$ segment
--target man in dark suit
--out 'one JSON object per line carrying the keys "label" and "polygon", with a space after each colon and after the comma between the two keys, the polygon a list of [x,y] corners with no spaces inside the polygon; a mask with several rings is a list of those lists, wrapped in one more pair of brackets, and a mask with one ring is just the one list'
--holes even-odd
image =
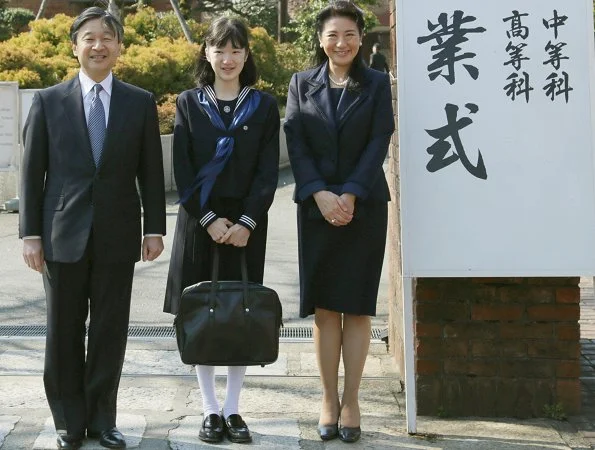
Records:
{"label": "man in dark suit", "polygon": [[[25,125],[19,234],[23,241],[23,256],[29,267],[43,274],[47,305],[47,329],[44,382],[47,397],[58,434],[57,448],[75,449],[80,447],[85,436],[99,439],[102,446],[109,448],[123,448],[127,444],[116,426],[116,399],[126,346],[134,265],[142,257],[143,261],[155,260],[163,250],[162,237],[165,233],[165,203],[163,165],[155,100],[150,93],[115,79],[111,72],[120,53],[123,29],[119,21],[101,8],[93,7],[86,10],[75,19],[70,31],[73,51],[80,64],[80,72],[76,78],[38,92],[35,96]],[[88,345],[85,359],[85,323],[89,310]],[[144,238],[141,245],[141,198],[144,211]]]}
{"label": "man in dark suit", "polygon": [[369,67],[379,71],[389,73],[389,67],[386,59],[384,55],[380,51],[380,43],[375,43],[372,48],[372,53],[369,60]]}

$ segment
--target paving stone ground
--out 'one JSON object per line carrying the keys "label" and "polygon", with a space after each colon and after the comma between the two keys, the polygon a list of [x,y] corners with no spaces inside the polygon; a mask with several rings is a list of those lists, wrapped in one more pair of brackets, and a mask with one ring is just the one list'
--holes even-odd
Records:
{"label": "paving stone ground", "polygon": [[[394,364],[383,343],[374,343],[365,370],[361,393],[363,439],[348,448],[357,449],[424,449],[521,450],[548,449],[595,449],[595,298],[592,278],[582,278],[581,283],[581,341],[583,409],[581,416],[571,418],[566,422],[546,420],[527,420],[445,419],[419,417],[417,435],[406,434],[405,400]],[[180,363],[173,339],[130,339],[119,394],[118,425],[128,441],[128,447],[149,450],[220,448],[250,448],[237,444],[206,445],[197,439],[201,416],[200,392],[193,371]],[[286,342],[281,344],[280,360],[267,368],[254,367],[249,369],[241,399],[241,412],[254,433],[253,447],[268,449],[343,449],[346,445],[338,441],[322,443],[316,434],[320,389],[312,343]],[[43,388],[42,375],[44,341],[40,338],[0,339],[0,450],[55,449],[55,435]],[[45,315],[42,287],[38,277],[20,266],[20,246],[16,234],[17,216],[0,213],[0,273],[3,277],[0,292],[1,325],[20,323],[43,324]],[[268,238],[271,244],[267,262],[272,268],[267,275],[288,301],[285,313],[287,326],[310,326],[312,321],[297,319],[295,214],[291,200],[292,185],[282,181],[268,222],[275,223]],[[136,325],[171,325],[171,316],[160,312],[167,256],[153,265],[138,265],[136,276],[133,316]],[[387,318],[386,298],[381,298],[374,326],[385,326]],[[173,231],[176,206],[168,202],[168,228]],[[218,370],[217,385],[220,398],[224,392],[224,369]],[[96,440],[87,440],[84,445],[84,450],[101,448]]]}
{"label": "paving stone ground", "polygon": [[[577,426],[593,424],[583,415],[573,421],[529,420],[443,419],[419,417],[417,436],[405,433],[405,401],[393,362],[383,342],[376,341],[372,346],[361,389],[361,399],[363,439],[349,449],[456,449],[490,450],[563,449],[592,449],[589,437],[577,432]],[[118,426],[126,437],[129,448],[160,449],[247,448],[243,445],[226,442],[216,445],[207,445],[198,440],[201,412],[200,392],[192,369],[180,363],[173,339],[130,339],[119,395]],[[254,435],[254,447],[266,449],[343,449],[345,444],[338,441],[322,443],[316,433],[320,389],[310,342],[282,342],[280,350],[280,358],[273,366],[250,368],[241,399],[241,411]],[[0,339],[0,450],[55,449],[55,434],[44,394],[42,381],[43,339]],[[225,388],[224,370],[217,369],[217,386],[219,399],[223,397]],[[86,440],[82,449],[101,449],[96,440]]]}

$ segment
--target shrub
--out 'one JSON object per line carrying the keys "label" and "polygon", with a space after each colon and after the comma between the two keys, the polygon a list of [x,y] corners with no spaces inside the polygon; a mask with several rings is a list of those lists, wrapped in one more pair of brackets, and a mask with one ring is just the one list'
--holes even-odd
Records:
{"label": "shrub", "polygon": [[[136,14],[127,15],[124,20],[125,32],[124,40],[126,45],[134,44],[148,44],[160,38],[169,38],[174,40],[184,38],[184,36],[177,18],[173,12],[156,12],[152,7],[145,7],[137,10]],[[206,30],[208,24],[200,24],[192,19],[187,19],[187,24],[190,29],[191,34],[195,42],[200,41]]]}
{"label": "shrub", "polygon": [[281,105],[285,104],[286,100],[288,83],[292,74],[297,71],[303,70],[304,66],[305,54],[298,48],[289,44],[279,44],[262,28],[257,27],[251,30],[251,48],[260,77],[256,87],[270,93],[276,97]]}
{"label": "shrub", "polygon": [[44,19],[36,20],[30,23],[31,36],[38,42],[46,42],[57,48],[57,52],[64,52],[67,48],[71,54],[71,50],[69,32],[74,18],[62,14],[58,14],[49,19]]}
{"label": "shrub", "polygon": [[[157,100],[162,132],[170,132],[173,125],[176,94],[195,86],[194,69],[200,46],[187,42],[173,13],[156,13],[150,8],[144,8],[125,18],[125,33],[123,50],[113,73],[122,80],[139,86],[153,93]],[[25,32],[0,43],[0,80],[18,81],[21,88],[41,88],[50,86],[75,76],[79,69],[79,63],[73,55],[68,33],[74,18],[59,14],[49,19],[42,19],[29,23],[30,32]],[[285,102],[288,83],[292,73],[304,69],[307,57],[303,50],[293,44],[279,44],[262,28],[251,28],[252,52],[260,74],[260,79],[256,87],[276,96],[282,108]],[[207,25],[188,20],[188,23],[197,41],[202,39]]]}
{"label": "shrub", "polygon": [[4,9],[0,9],[0,40],[5,40],[25,30],[30,21],[35,20],[35,15],[30,10],[23,8],[8,8]]}
{"label": "shrub", "polygon": [[[8,79],[9,74],[19,73],[28,75],[17,78],[21,88],[35,88],[51,86],[65,79],[72,69],[79,66],[70,49],[67,54],[64,46],[53,46],[47,42],[39,42],[33,33],[23,33],[18,36],[7,41],[0,43],[0,73],[3,79]],[[30,72],[36,73],[37,77],[31,77]]]}
{"label": "shrub", "polygon": [[10,70],[15,70],[27,66],[31,61],[35,59],[36,55],[32,49],[15,45],[15,43],[9,41],[0,44],[0,72]]}
{"label": "shrub", "polygon": [[176,108],[176,104],[177,94],[168,94],[163,97],[160,102],[157,106],[159,122],[160,132],[162,134],[169,134],[173,133],[175,117]]}
{"label": "shrub", "polygon": [[159,38],[149,46],[131,45],[120,57],[114,71],[119,78],[125,81],[139,86],[154,93],[158,100],[168,93],[177,93],[194,86],[194,62],[198,54],[198,46],[181,39],[173,41],[165,38]]}
{"label": "shrub", "polygon": [[7,70],[0,72],[0,81],[18,81],[20,88],[40,88],[44,87],[41,79],[39,73],[27,68],[23,68],[16,70]]}

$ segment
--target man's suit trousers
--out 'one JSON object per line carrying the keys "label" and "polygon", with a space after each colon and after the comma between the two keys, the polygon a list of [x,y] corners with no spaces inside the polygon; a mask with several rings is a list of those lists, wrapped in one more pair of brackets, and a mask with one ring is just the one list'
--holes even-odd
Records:
{"label": "man's suit trousers", "polygon": [[[116,399],[126,347],[134,262],[102,264],[93,260],[90,241],[81,261],[73,263],[46,262],[47,268],[44,278],[47,306],[47,331],[44,376],[45,390],[57,430],[65,430],[71,435],[83,436],[86,429],[97,432],[116,426]],[[89,316],[87,352],[85,356],[85,333],[87,316]]]}

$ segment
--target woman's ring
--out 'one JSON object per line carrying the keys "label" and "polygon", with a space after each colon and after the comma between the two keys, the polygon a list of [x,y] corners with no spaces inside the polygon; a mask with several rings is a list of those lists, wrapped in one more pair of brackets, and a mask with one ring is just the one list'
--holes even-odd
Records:
{"label": "woman's ring", "polygon": [[332,219],[331,222],[331,223],[335,223],[336,221],[336,219]]}

